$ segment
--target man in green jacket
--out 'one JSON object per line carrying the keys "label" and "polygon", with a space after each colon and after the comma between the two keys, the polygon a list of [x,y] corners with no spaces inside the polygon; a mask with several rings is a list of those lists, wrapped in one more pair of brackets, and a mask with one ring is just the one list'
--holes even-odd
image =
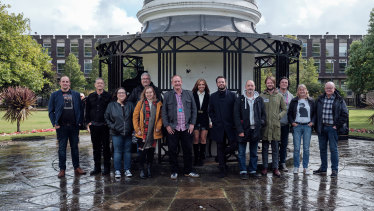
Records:
{"label": "man in green jacket", "polygon": [[279,155],[279,142],[281,137],[280,121],[285,114],[286,116],[287,109],[286,105],[281,94],[275,88],[276,81],[274,77],[269,76],[265,79],[266,89],[260,96],[264,99],[265,109],[267,115],[266,122],[266,127],[264,128],[264,132],[262,142],[262,152],[263,166],[262,175],[267,175],[268,163],[268,156],[269,142],[271,142],[272,154],[272,162],[273,174],[278,177],[280,177],[280,173],[278,169]]}

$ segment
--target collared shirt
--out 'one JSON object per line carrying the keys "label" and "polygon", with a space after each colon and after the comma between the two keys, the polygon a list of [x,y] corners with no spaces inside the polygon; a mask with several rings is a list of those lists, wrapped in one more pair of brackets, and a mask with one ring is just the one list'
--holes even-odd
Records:
{"label": "collared shirt", "polygon": [[205,95],[205,91],[201,93],[198,91],[197,93],[199,98],[200,108],[202,107],[203,101]]}
{"label": "collared shirt", "polygon": [[185,131],[186,129],[185,122],[185,118],[184,109],[181,96],[182,96],[182,93],[180,94],[175,93],[175,95],[177,102],[177,123],[176,130],[179,131]]}
{"label": "collared shirt", "polygon": [[333,95],[329,98],[328,99],[327,94],[324,99],[323,104],[322,116],[323,124],[329,124],[333,125],[334,124],[333,117],[333,113],[332,108],[335,97],[335,95]]}
{"label": "collared shirt", "polygon": [[279,92],[283,95],[284,101],[286,104],[286,106],[288,106],[290,101],[292,100],[290,98],[289,100],[288,91],[288,90],[284,93],[280,91]]}

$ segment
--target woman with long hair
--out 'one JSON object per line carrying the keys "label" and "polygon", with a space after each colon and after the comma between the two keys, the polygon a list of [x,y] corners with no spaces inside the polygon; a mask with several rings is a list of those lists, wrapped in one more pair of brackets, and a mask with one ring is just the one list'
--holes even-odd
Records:
{"label": "woman with long hair", "polygon": [[[139,100],[135,108],[133,115],[133,122],[135,133],[136,138],[137,136],[138,148],[139,152],[140,178],[144,179],[147,177],[152,177],[151,169],[153,161],[155,149],[157,143],[156,140],[162,138],[162,121],[161,112],[162,102],[158,99],[154,89],[152,86],[146,86],[142,92]],[[148,165],[145,171],[145,162]]]}
{"label": "woman with long hair", "polygon": [[308,90],[304,84],[300,84],[297,89],[297,97],[293,98],[290,103],[288,113],[288,119],[292,126],[293,132],[294,154],[294,168],[293,173],[296,174],[299,172],[300,158],[300,152],[301,138],[303,138],[303,174],[311,174],[308,170],[309,156],[309,150],[312,130],[315,120],[315,104],[313,99],[309,97]]}
{"label": "woman with long hair", "polygon": [[207,135],[209,127],[209,122],[208,109],[210,94],[208,86],[205,79],[198,79],[195,84],[192,90],[197,109],[197,118],[196,123],[194,129],[194,140],[193,144],[194,154],[194,165],[202,166],[205,158],[206,144]]}
{"label": "woman with long hair", "polygon": [[113,96],[113,101],[108,104],[105,114],[104,113],[105,120],[110,129],[110,133],[112,138],[114,152],[113,157],[114,161],[115,177],[120,179],[121,175],[121,165],[123,160],[124,166],[124,175],[127,177],[131,177],[132,175],[130,171],[131,165],[131,157],[132,135],[133,128],[132,123],[133,104],[127,100],[127,94],[125,88],[119,87],[121,88],[116,89]]}

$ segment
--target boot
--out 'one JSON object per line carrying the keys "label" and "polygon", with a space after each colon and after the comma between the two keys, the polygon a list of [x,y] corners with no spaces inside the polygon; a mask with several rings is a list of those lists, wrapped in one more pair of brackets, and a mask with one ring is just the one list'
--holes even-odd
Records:
{"label": "boot", "polygon": [[151,178],[152,176],[151,170],[152,166],[153,165],[149,163],[148,165],[147,163],[147,169],[148,177]]}
{"label": "boot", "polygon": [[226,177],[226,168],[224,167],[219,167],[220,171],[218,175],[219,178],[223,178]]}
{"label": "boot", "polygon": [[200,153],[199,166],[203,166],[204,164],[205,155],[206,149],[206,144],[200,144]]}
{"label": "boot", "polygon": [[199,155],[200,157],[199,152],[199,145],[197,144],[193,144],[194,156],[194,164],[195,166],[198,165],[199,161]]}
{"label": "boot", "polygon": [[145,172],[144,165],[140,164],[139,166],[141,167],[139,167],[140,171],[140,175],[139,175],[141,179],[145,179],[146,177]]}

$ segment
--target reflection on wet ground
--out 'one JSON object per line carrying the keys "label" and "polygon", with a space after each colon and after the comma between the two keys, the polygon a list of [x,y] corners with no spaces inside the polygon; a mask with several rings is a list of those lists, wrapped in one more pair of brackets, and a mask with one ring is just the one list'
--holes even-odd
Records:
{"label": "reflection on wet ground", "polygon": [[[261,177],[257,179],[241,180],[238,175],[236,166],[232,165],[229,176],[223,179],[216,178],[217,169],[211,166],[197,168],[202,177],[198,179],[194,179],[181,176],[175,181],[169,179],[169,169],[167,164],[155,165],[154,178],[143,180],[139,178],[137,169],[133,171],[134,177],[116,180],[113,176],[74,176],[68,149],[67,177],[59,180],[56,176],[58,172],[57,143],[55,139],[21,142],[12,142],[0,148],[0,210],[131,210],[241,210],[262,209],[291,210],[338,209],[351,210],[374,209],[374,142],[355,140],[339,142],[340,158],[338,178],[333,179],[328,176],[309,175],[285,173],[279,178],[274,177],[270,174],[266,177]],[[80,144],[80,155],[81,167],[87,171],[91,170],[93,166],[91,143],[88,136],[82,136]],[[313,135],[310,154],[310,169],[316,169],[320,163],[317,138]],[[293,165],[288,165],[291,170]],[[289,152],[290,158],[293,152]]]}

